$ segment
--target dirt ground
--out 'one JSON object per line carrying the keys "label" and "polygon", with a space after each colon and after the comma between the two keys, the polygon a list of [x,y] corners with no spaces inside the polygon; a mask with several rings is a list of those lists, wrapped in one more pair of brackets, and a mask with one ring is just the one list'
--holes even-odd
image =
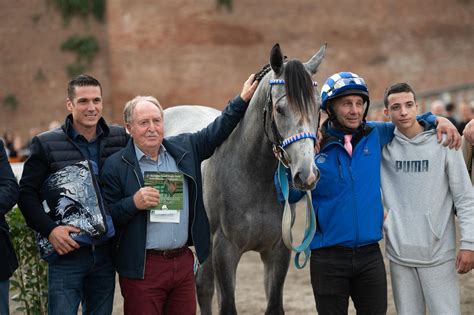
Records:
{"label": "dirt ground", "polygon": [[[260,260],[259,254],[255,252],[248,252],[243,255],[237,271],[236,296],[236,305],[239,314],[244,315],[264,314],[266,303],[263,285],[263,266]],[[291,263],[285,284],[284,293],[284,307],[287,315],[316,314],[315,304],[310,283],[309,266],[297,271]],[[474,315],[474,271],[465,275],[459,276],[461,295],[462,315]],[[117,280],[115,294],[115,302],[113,314],[123,314],[123,301],[120,291],[119,285]],[[387,314],[391,315],[396,314],[393,302],[390,282],[390,278],[388,275],[388,310]],[[349,315],[356,315],[356,313],[351,301]],[[13,314],[21,314],[12,310],[17,306],[12,300],[10,306]],[[216,298],[214,296],[214,314],[218,314]],[[303,235],[296,231],[293,235]]]}
{"label": "dirt ground", "polygon": [[[265,294],[263,284],[263,265],[260,260],[259,254],[255,252],[248,252],[243,255],[237,271],[236,296],[236,305],[239,314],[243,315],[264,314],[266,306]],[[284,291],[284,307],[287,315],[316,314],[316,310],[310,282],[309,265],[301,270],[297,270],[291,265],[286,279]],[[465,275],[459,276],[461,293],[462,315],[474,315],[474,271]],[[396,314],[393,302],[390,280],[390,276],[388,276],[388,310],[387,315]],[[122,298],[117,284],[115,300],[114,314],[122,314]],[[351,301],[349,314],[356,314]],[[217,314],[217,304],[215,296],[214,299],[214,314]],[[295,230],[294,235],[302,235],[299,230]]]}

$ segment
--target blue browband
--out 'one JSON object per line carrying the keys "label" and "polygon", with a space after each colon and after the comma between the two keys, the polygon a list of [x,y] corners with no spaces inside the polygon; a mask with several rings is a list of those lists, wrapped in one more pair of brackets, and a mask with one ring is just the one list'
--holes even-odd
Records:
{"label": "blue browband", "polygon": [[281,146],[284,148],[291,144],[292,143],[303,139],[308,138],[312,139],[316,141],[317,139],[316,134],[311,132],[303,132],[292,136],[282,141],[282,142]]}
{"label": "blue browband", "polygon": [[[285,84],[285,80],[281,79],[270,79],[269,81],[269,85],[283,85]],[[313,86],[318,86],[318,83],[315,81],[313,81]]]}

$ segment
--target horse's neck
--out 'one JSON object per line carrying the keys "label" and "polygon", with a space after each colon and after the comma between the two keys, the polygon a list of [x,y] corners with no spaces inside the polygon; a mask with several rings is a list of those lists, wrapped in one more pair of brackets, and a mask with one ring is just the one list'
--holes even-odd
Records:
{"label": "horse's neck", "polygon": [[266,96],[261,94],[255,94],[244,117],[237,128],[234,131],[231,137],[229,145],[239,149],[240,163],[248,165],[255,165],[255,168],[263,168],[268,171],[273,172],[273,166],[274,164],[276,169],[276,160],[272,152],[271,146],[270,142],[265,134],[263,116],[264,118],[264,108],[266,100]]}

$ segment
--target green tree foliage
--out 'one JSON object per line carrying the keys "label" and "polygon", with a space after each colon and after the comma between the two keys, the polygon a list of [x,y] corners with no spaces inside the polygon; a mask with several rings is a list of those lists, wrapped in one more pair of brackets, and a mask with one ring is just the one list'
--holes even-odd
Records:
{"label": "green tree foliage", "polygon": [[233,0],[215,0],[217,1],[217,5],[218,9],[221,9],[222,7],[226,8],[228,12],[231,12],[233,9]]}
{"label": "green tree foliage", "polygon": [[9,94],[5,96],[3,100],[3,105],[12,109],[13,110],[15,110],[18,106],[18,101],[15,95],[13,94]]}
{"label": "green tree foliage", "polygon": [[56,6],[60,11],[63,17],[65,23],[68,24],[73,16],[79,16],[85,19],[90,13],[94,16],[97,21],[103,22],[105,17],[105,10],[106,0],[52,0]]}
{"label": "green tree foliage", "polygon": [[99,45],[95,37],[91,36],[85,36],[83,37],[76,35],[70,37],[61,45],[61,49],[63,50],[75,52],[77,55],[76,60],[74,63],[67,65],[67,71],[69,76],[72,77],[76,76],[84,72],[91,64],[94,58],[100,49]]}
{"label": "green tree foliage", "polygon": [[13,294],[12,299],[20,304],[15,310],[28,315],[47,314],[47,264],[40,259],[34,232],[27,226],[23,216],[18,208],[15,208],[7,214],[7,221],[10,227],[11,237],[19,262],[19,267],[14,274],[10,281]]}

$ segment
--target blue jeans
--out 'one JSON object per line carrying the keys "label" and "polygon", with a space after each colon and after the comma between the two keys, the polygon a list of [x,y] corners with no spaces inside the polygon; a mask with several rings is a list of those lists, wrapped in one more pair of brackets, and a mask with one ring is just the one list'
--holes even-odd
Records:
{"label": "blue jeans", "polygon": [[0,315],[8,315],[9,313],[9,280],[2,280],[4,281],[0,281]]}
{"label": "blue jeans", "polygon": [[109,245],[102,245],[94,248],[88,247],[83,247],[57,259],[49,264],[48,275],[48,314],[52,315],[59,314],[64,315],[77,314],[79,303],[82,302],[82,314],[89,314],[100,315],[104,314],[108,315],[112,313],[115,284],[115,271],[112,262]]}

